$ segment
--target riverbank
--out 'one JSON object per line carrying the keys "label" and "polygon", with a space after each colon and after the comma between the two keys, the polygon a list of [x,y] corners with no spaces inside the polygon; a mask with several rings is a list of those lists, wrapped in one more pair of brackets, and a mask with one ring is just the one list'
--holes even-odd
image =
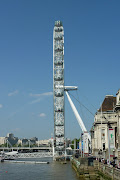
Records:
{"label": "riverbank", "polygon": [[77,175],[80,178],[78,179],[87,180],[89,179],[94,180],[100,180],[101,177],[106,180],[119,180],[120,178],[120,170],[103,163],[98,161],[98,160],[89,161],[88,158],[78,158],[72,157],[71,160],[72,166],[75,171],[76,171]]}

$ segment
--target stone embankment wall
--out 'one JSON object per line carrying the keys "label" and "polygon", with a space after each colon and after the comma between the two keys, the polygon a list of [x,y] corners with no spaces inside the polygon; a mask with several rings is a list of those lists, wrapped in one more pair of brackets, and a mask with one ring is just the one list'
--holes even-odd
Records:
{"label": "stone embankment wall", "polygon": [[88,166],[88,162],[87,158],[81,158],[81,161],[77,160],[79,159],[73,158],[71,160],[73,169],[76,171],[78,177],[83,180],[90,180],[88,179],[95,180],[100,180],[100,178],[98,174],[98,171],[93,167],[95,166]]}
{"label": "stone embankment wall", "polygon": [[113,180],[120,180],[120,169],[115,168],[106,164],[100,162],[94,161],[94,166],[95,168],[95,165],[98,170],[99,175],[100,175],[105,179],[107,179],[110,180],[108,179]]}
{"label": "stone embankment wall", "polygon": [[71,160],[73,169],[75,170],[79,178],[83,180],[90,180],[88,179],[95,180],[100,180],[100,177],[103,177],[103,179],[108,180],[120,180],[120,170],[112,167],[108,165],[102,163],[98,161],[94,160],[92,164],[91,162],[91,166],[88,166],[89,162],[88,164],[88,159],[86,158],[80,158],[78,159],[73,157]]}

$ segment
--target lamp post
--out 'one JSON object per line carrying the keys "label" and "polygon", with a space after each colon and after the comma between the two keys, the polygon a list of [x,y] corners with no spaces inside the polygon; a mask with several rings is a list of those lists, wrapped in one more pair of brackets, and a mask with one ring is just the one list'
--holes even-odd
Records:
{"label": "lamp post", "polygon": [[108,154],[109,164],[110,166],[110,135],[109,128],[111,128],[111,126],[112,125],[108,124]]}

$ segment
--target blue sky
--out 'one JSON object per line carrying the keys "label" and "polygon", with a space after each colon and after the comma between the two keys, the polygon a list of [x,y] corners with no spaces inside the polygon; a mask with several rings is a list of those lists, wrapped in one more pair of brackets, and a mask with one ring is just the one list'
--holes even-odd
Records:
{"label": "blue sky", "polygon": [[[52,45],[53,41],[53,30],[55,20],[60,20],[63,22],[65,37],[65,54],[64,58],[65,64],[65,85],[75,85],[79,88],[78,92],[71,92],[83,104],[94,114],[102,102],[106,94],[112,94],[115,96],[117,91],[120,87],[119,75],[120,69],[120,1],[104,0],[74,0],[64,1],[52,0],[36,1],[30,0],[12,1],[7,0],[5,1],[0,1],[0,136],[6,136],[6,134],[11,132],[20,138],[29,138],[35,136],[41,139],[46,139],[51,137],[51,133],[53,133],[53,98],[52,94],[53,88],[53,71],[52,67],[53,63],[52,56],[53,49]],[[66,97],[65,98],[65,119],[66,137],[74,138],[75,137],[79,137],[81,130],[76,120]],[[91,128],[94,118],[89,112],[75,101],[71,95],[71,97],[83,119],[85,125],[88,130]]]}

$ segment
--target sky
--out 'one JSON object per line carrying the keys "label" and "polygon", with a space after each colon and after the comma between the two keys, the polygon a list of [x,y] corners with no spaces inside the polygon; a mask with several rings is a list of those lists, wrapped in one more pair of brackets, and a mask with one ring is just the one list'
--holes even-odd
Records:
{"label": "sky", "polygon": [[[119,0],[65,0],[67,1],[59,0],[46,0],[42,1],[38,0],[22,0],[18,1],[12,0],[1,0],[0,3],[0,137],[5,136],[9,133],[14,133],[14,136],[21,138],[26,138],[37,137],[40,139],[49,139],[54,133],[53,106],[53,31],[55,20],[61,20],[64,28],[64,45],[65,53],[64,57],[65,67],[65,85],[73,85],[78,86],[78,90],[75,92],[71,92],[71,97],[88,131],[89,131],[94,121],[94,115],[104,99],[106,95],[113,94],[115,97],[120,85],[120,4]],[[81,130],[66,97],[65,98],[65,138],[79,138]],[[74,96],[80,103],[73,98]]]}

